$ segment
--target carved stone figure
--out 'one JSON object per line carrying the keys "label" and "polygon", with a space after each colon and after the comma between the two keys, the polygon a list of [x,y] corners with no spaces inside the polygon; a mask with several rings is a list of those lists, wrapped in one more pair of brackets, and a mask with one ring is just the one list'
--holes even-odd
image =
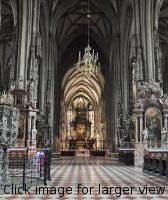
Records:
{"label": "carved stone figure", "polygon": [[144,142],[147,141],[148,137],[148,130],[149,129],[145,128],[142,133],[143,136],[143,140]]}
{"label": "carved stone figure", "polygon": [[144,101],[140,98],[138,98],[137,101],[137,103],[133,106],[138,109],[142,109],[144,107],[143,102]]}
{"label": "carved stone figure", "polygon": [[37,92],[37,86],[35,85],[37,85],[36,81],[32,81],[34,80],[30,81],[28,88],[30,96],[30,102],[35,103],[37,98],[36,94]]}
{"label": "carved stone figure", "polygon": [[149,101],[150,101],[151,104],[157,104],[157,100],[154,94],[152,94]]}
{"label": "carved stone figure", "polygon": [[161,133],[162,135],[162,142],[160,143],[165,144],[166,143],[167,145],[168,141],[168,132],[164,126]]}
{"label": "carved stone figure", "polygon": [[36,128],[33,128],[32,131],[32,140],[36,140],[37,136],[37,132]]}

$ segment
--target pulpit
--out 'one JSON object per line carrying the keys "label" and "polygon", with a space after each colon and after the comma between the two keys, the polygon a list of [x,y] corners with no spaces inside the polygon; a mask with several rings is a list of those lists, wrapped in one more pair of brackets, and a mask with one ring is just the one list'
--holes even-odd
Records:
{"label": "pulpit", "polygon": [[1,187],[10,183],[10,180],[8,174],[8,164],[7,149],[10,147],[14,146],[18,135],[18,126],[19,114],[19,110],[16,108],[12,106],[13,101],[9,93],[3,92],[0,96],[0,185]]}

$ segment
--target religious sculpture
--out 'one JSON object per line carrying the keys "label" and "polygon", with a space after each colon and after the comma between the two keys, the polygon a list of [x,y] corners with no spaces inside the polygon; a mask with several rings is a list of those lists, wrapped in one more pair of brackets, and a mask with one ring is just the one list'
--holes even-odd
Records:
{"label": "religious sculpture", "polygon": [[167,146],[168,140],[168,132],[164,126],[161,133],[162,137],[162,142],[160,143],[165,144],[165,142]]}
{"label": "religious sculpture", "polygon": [[37,131],[35,127],[32,129],[32,138],[30,139],[35,140],[36,140],[37,135]]}
{"label": "religious sculpture", "polygon": [[85,125],[83,124],[77,124],[76,129],[76,139],[80,139],[79,140],[81,139],[84,140],[85,138]]}
{"label": "religious sculpture", "polygon": [[134,106],[136,109],[143,109],[144,105],[143,104],[143,100],[140,98],[138,98],[137,101]]}
{"label": "religious sculpture", "polygon": [[146,82],[144,81],[139,83],[138,85],[137,98],[135,103],[134,106],[135,109],[143,109],[148,106],[152,104],[153,105],[155,105],[164,109],[168,108],[168,105],[167,94],[163,94],[163,92],[162,85],[160,81],[156,81],[152,78],[148,81],[150,82]]}
{"label": "religious sculpture", "polygon": [[144,142],[147,141],[148,137],[148,132],[149,132],[147,128],[147,127],[143,130],[142,134],[143,136],[143,140]]}

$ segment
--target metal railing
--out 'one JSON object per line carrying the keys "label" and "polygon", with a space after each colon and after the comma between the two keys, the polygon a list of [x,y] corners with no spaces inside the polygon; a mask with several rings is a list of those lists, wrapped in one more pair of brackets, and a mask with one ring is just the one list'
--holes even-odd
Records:
{"label": "metal railing", "polygon": [[5,185],[15,185],[15,187],[24,187],[22,188],[38,185],[47,185],[47,181],[52,179],[50,177],[50,172],[51,156],[50,149],[45,149],[43,150],[44,154],[43,159],[42,157],[30,156],[26,154],[20,154],[14,153],[8,154],[8,160],[3,162],[5,163],[3,164],[8,165],[8,170],[7,172],[9,179],[8,183],[0,183],[0,187],[1,191],[3,189]]}

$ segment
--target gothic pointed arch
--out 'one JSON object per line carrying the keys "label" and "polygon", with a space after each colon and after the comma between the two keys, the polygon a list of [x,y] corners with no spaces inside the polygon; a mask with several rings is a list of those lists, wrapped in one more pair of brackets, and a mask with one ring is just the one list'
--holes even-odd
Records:
{"label": "gothic pointed arch", "polygon": [[[68,138],[72,138],[76,140],[82,140],[83,136],[80,128],[85,127],[85,132],[84,129],[85,137],[89,140],[92,138],[96,138],[98,133],[99,135],[101,131],[100,128],[100,123],[102,120],[102,107],[103,103],[102,97],[104,90],[105,79],[100,71],[97,76],[93,76],[89,79],[81,76],[81,74],[77,70],[76,64],[66,72],[62,82],[62,108],[61,119],[62,129],[61,138],[63,139]],[[106,139],[105,138],[105,132],[102,138]],[[102,132],[101,135],[102,137]]]}

